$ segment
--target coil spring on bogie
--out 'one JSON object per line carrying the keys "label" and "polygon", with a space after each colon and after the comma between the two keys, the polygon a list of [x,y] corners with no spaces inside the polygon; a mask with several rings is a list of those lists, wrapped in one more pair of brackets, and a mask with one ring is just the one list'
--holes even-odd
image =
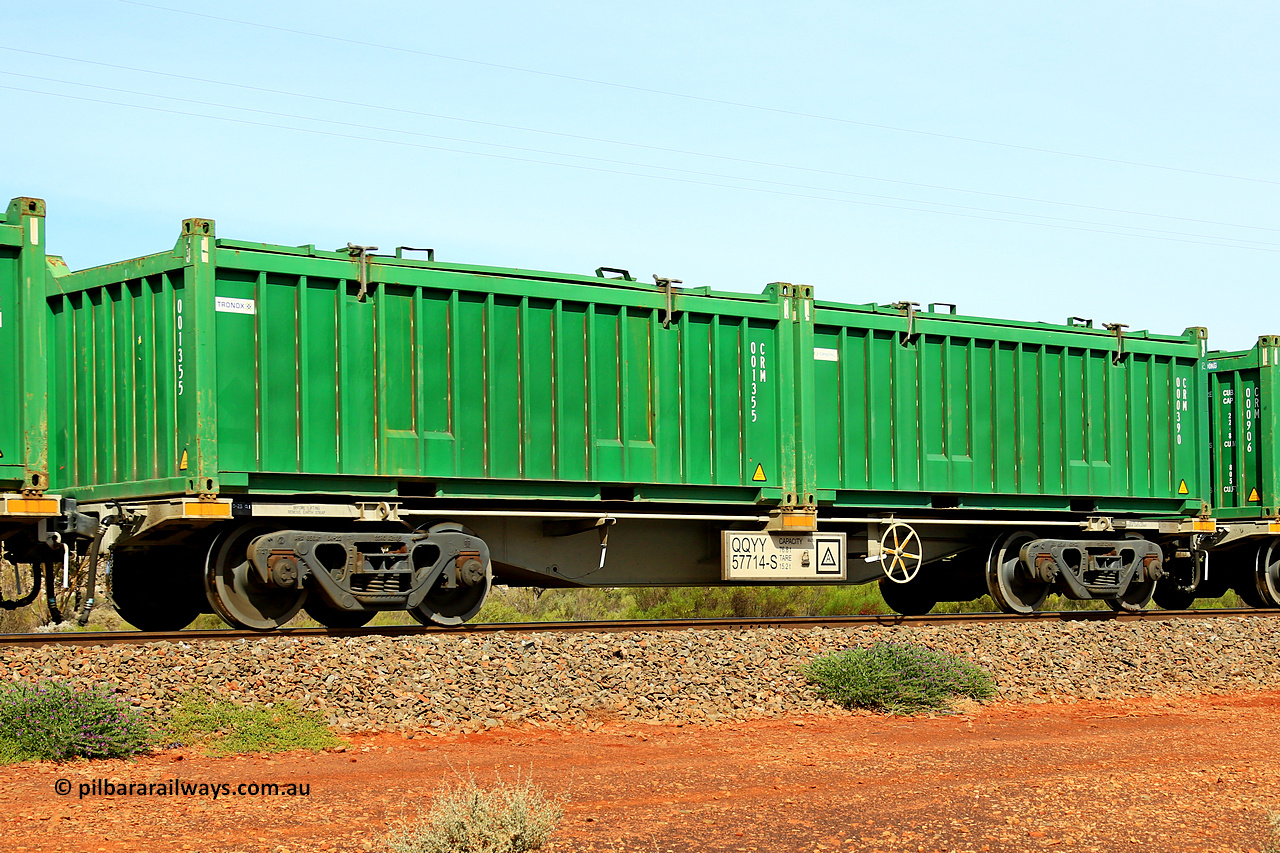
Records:
{"label": "coil spring on bogie", "polygon": [[1092,585],[1114,585],[1119,583],[1120,577],[1120,571],[1113,569],[1100,569],[1084,573],[1086,582]]}
{"label": "coil spring on bogie", "polygon": [[351,590],[358,592],[376,594],[391,594],[405,592],[410,588],[411,577],[409,573],[403,572],[394,572],[390,573],[377,573],[361,574],[353,576],[351,582]]}

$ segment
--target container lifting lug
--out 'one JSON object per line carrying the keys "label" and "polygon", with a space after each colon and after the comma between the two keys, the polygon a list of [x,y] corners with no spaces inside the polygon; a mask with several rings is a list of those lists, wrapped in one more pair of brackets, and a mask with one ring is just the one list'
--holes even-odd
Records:
{"label": "container lifting lug", "polygon": [[662,322],[663,328],[670,328],[670,324],[673,317],[673,285],[683,284],[682,280],[661,277],[656,274],[652,274],[656,284],[664,290],[666,302]]}
{"label": "container lifting lug", "polygon": [[914,343],[918,339],[919,335],[915,332],[914,327],[915,318],[919,303],[907,301],[893,303],[891,307],[905,312],[907,321],[907,327],[905,332],[901,333],[900,342],[904,347]]}
{"label": "container lifting lug", "polygon": [[1128,328],[1128,324],[1116,323],[1104,323],[1104,327],[1109,331],[1113,332],[1117,340],[1117,349],[1113,357],[1113,364],[1119,365],[1123,360],[1125,355],[1124,342],[1124,329]]}
{"label": "container lifting lug", "polygon": [[357,294],[357,301],[365,301],[368,287],[368,272],[370,260],[370,252],[377,251],[378,246],[366,246],[354,244],[349,242],[345,248],[348,253],[357,264],[359,288]]}
{"label": "container lifting lug", "polygon": [[[595,273],[597,277],[615,280],[620,280],[633,283],[636,279],[626,269],[603,266],[596,268]],[[614,276],[606,275],[606,273],[617,273]]]}

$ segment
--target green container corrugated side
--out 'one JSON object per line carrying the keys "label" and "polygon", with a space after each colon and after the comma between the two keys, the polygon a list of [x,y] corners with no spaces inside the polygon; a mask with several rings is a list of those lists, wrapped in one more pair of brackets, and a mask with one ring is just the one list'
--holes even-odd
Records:
{"label": "green container corrugated side", "polygon": [[910,341],[905,312],[892,306],[817,304],[813,337],[813,431],[803,442],[812,449],[816,479],[804,489],[837,506],[899,506],[1169,513],[1197,512],[1210,496],[1205,378],[1199,367],[1204,331],[1192,329],[1177,337],[1125,333],[1123,358],[1116,362],[1117,339],[1112,332],[1089,327],[1003,321],[934,312],[916,313]]}
{"label": "green container corrugated side", "polygon": [[18,198],[11,201],[0,227],[0,367],[6,378],[0,385],[0,491],[27,488],[43,490],[48,487],[46,429],[48,412],[46,395],[44,297],[47,279],[44,226],[45,202],[31,198]]}
{"label": "green container corrugated side", "polygon": [[795,490],[796,393],[786,353],[795,352],[794,292],[790,285],[771,285],[759,296],[680,290],[674,322],[664,329],[666,294],[655,286],[621,280],[376,257],[368,263],[369,295],[359,299],[360,262],[346,253],[217,239],[209,220],[188,220],[173,251],[54,277],[49,292],[53,388],[55,485],[80,500],[208,493],[565,498],[630,497],[638,500],[778,503]]}
{"label": "green container corrugated side", "polygon": [[1280,426],[1277,422],[1276,398],[1280,391],[1280,336],[1264,336],[1248,351],[1210,353],[1204,364],[1209,383],[1213,444],[1215,449],[1213,479],[1215,515],[1227,519],[1275,517],[1280,506]]}

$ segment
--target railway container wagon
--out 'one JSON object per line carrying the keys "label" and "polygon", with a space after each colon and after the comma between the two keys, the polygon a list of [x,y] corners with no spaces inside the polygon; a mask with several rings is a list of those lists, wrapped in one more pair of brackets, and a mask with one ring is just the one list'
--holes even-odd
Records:
{"label": "railway container wagon", "polygon": [[626,271],[600,268],[594,277],[436,262],[431,250],[292,247],[218,239],[212,220],[190,219],[170,251],[74,273],[51,261],[46,306],[52,485],[113,526],[113,597],[123,617],[140,628],[178,627],[209,610],[235,625],[270,630],[302,610],[328,626],[359,626],[380,610],[407,610],[421,621],[455,625],[477,613],[491,585],[586,586],[880,582],[888,602],[905,613],[990,592],[1003,609],[1028,613],[1053,589],[1127,609],[1144,605],[1168,567],[1195,561],[1190,537],[1202,529],[1210,480],[1202,329],[1178,337],[969,317],[914,306],[815,303],[811,287],[775,282],[756,295],[636,282]]}

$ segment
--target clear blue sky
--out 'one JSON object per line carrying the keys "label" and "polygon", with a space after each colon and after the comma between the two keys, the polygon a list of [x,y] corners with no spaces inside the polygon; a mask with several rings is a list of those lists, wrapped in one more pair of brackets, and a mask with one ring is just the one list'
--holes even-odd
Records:
{"label": "clear blue sky", "polygon": [[214,217],[221,236],[270,242],[433,246],[441,259],[588,273],[600,264],[681,278],[688,284],[757,293],[770,280],[813,284],[820,298],[857,302],[956,301],[965,313],[1059,322],[1071,314],[1169,333],[1205,324],[1214,348],[1248,347],[1260,333],[1280,333],[1280,50],[1280,5],[1258,2],[1079,2],[1071,4],[900,2],[413,3],[43,0],[5,4],[0,16],[0,99],[5,113],[3,192],[47,199],[49,246],[76,269],[169,248],[184,216]]}

